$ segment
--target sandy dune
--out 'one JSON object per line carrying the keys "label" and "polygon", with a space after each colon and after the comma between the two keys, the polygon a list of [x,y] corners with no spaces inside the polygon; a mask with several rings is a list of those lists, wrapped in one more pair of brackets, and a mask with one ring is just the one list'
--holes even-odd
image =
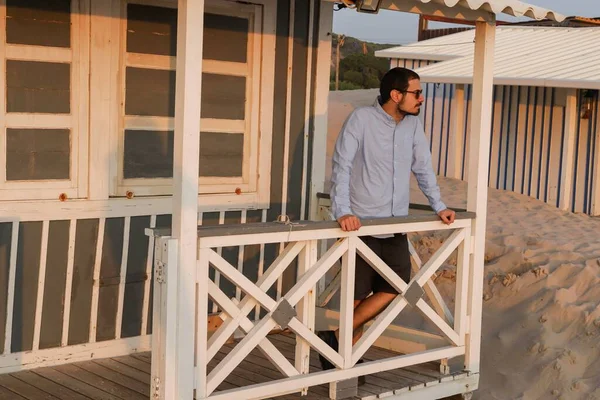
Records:
{"label": "sandy dune", "polygon": [[[488,400],[495,399],[562,399],[567,400],[600,399],[600,219],[561,211],[540,201],[514,193],[490,189],[489,194],[486,244],[482,350],[481,360],[482,372],[481,384],[475,398]],[[372,104],[378,91],[365,90],[361,91],[331,93],[330,98],[328,154],[330,158],[337,134],[348,113],[356,106]],[[461,181],[443,178],[440,182],[444,201],[451,206],[466,207],[466,184]],[[437,272],[436,283],[452,308],[454,294],[455,256]],[[446,235],[436,233],[428,235],[412,234],[411,239],[424,261],[439,247]],[[410,197],[413,202],[427,203],[414,183]],[[328,177],[331,167],[328,159]],[[411,325],[420,322],[411,319]]]}

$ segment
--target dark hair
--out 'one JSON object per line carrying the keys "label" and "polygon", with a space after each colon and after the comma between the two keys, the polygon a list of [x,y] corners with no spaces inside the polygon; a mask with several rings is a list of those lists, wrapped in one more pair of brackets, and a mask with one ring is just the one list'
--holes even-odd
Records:
{"label": "dark hair", "polygon": [[402,92],[406,91],[409,85],[409,81],[415,79],[420,79],[420,76],[412,70],[400,67],[396,67],[388,71],[381,80],[380,87],[381,104],[385,104],[390,98],[390,94],[392,90],[398,90]]}

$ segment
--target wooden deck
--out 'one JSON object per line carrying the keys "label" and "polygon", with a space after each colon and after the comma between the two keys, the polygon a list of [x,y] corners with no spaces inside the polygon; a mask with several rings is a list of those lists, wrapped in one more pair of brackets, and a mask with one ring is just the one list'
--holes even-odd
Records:
{"label": "wooden deck", "polygon": [[[129,400],[148,399],[150,394],[150,353],[146,352],[108,359],[101,359],[53,367],[49,367],[3,375],[0,375],[0,399],[13,400],[55,400],[102,400],[125,399]],[[441,375],[434,365],[430,364],[380,373],[367,376],[365,385],[359,387],[359,396],[354,399],[373,399],[386,397],[392,394],[434,385],[460,377],[462,375],[447,376]],[[282,378],[281,374],[267,361],[259,351],[255,349],[216,390],[225,390]],[[290,334],[270,335],[272,341],[287,358],[293,360],[295,339]],[[276,399],[295,399],[322,400],[329,399],[328,384],[310,388],[308,396],[303,397],[298,394],[282,396]],[[396,354],[385,350],[373,348],[364,356],[365,360],[374,360],[388,357]],[[209,369],[214,367],[233,347],[232,343],[222,348],[209,365]],[[311,351],[311,372],[321,370],[317,353]]]}

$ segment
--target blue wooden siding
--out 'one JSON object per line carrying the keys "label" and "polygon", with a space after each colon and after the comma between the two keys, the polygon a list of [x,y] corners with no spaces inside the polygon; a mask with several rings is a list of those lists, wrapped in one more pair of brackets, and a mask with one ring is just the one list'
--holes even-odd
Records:
{"label": "blue wooden siding", "polygon": [[[563,157],[566,110],[565,101],[567,89],[519,86],[495,86],[493,94],[492,125],[490,151],[490,167],[488,181],[490,187],[524,194],[558,207],[561,190],[565,184],[561,181],[561,173],[565,167]],[[593,113],[589,119],[578,119],[576,126],[573,184],[571,192],[571,211],[589,214],[598,213],[598,207],[594,207],[596,186],[598,161],[600,105],[597,92],[593,99]],[[434,170],[441,176],[449,176],[449,145],[452,132],[450,124],[456,85],[427,83],[423,87],[426,98],[421,117],[430,145]],[[471,111],[472,85],[465,85],[465,107],[463,115],[458,118],[464,118],[463,147],[459,176],[465,180],[468,167],[469,116]],[[391,66],[405,66],[409,68],[429,65],[429,61],[409,60],[391,60]],[[583,93],[578,90],[578,112],[580,115]]]}

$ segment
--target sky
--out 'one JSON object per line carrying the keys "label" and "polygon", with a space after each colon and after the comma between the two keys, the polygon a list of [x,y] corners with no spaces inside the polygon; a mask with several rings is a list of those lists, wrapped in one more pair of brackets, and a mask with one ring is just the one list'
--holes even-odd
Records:
{"label": "sky", "polygon": [[[394,11],[381,10],[377,15],[366,14],[347,9],[343,9],[334,13],[333,29],[335,33],[344,34],[370,42],[394,44],[404,44],[416,41],[417,35],[418,16],[414,14],[403,13]],[[534,5],[544,7],[568,16],[600,17],[600,0],[525,0],[524,2]],[[498,20],[514,21],[515,19],[508,15],[500,15]],[[441,27],[439,23],[431,23],[430,28]]]}

